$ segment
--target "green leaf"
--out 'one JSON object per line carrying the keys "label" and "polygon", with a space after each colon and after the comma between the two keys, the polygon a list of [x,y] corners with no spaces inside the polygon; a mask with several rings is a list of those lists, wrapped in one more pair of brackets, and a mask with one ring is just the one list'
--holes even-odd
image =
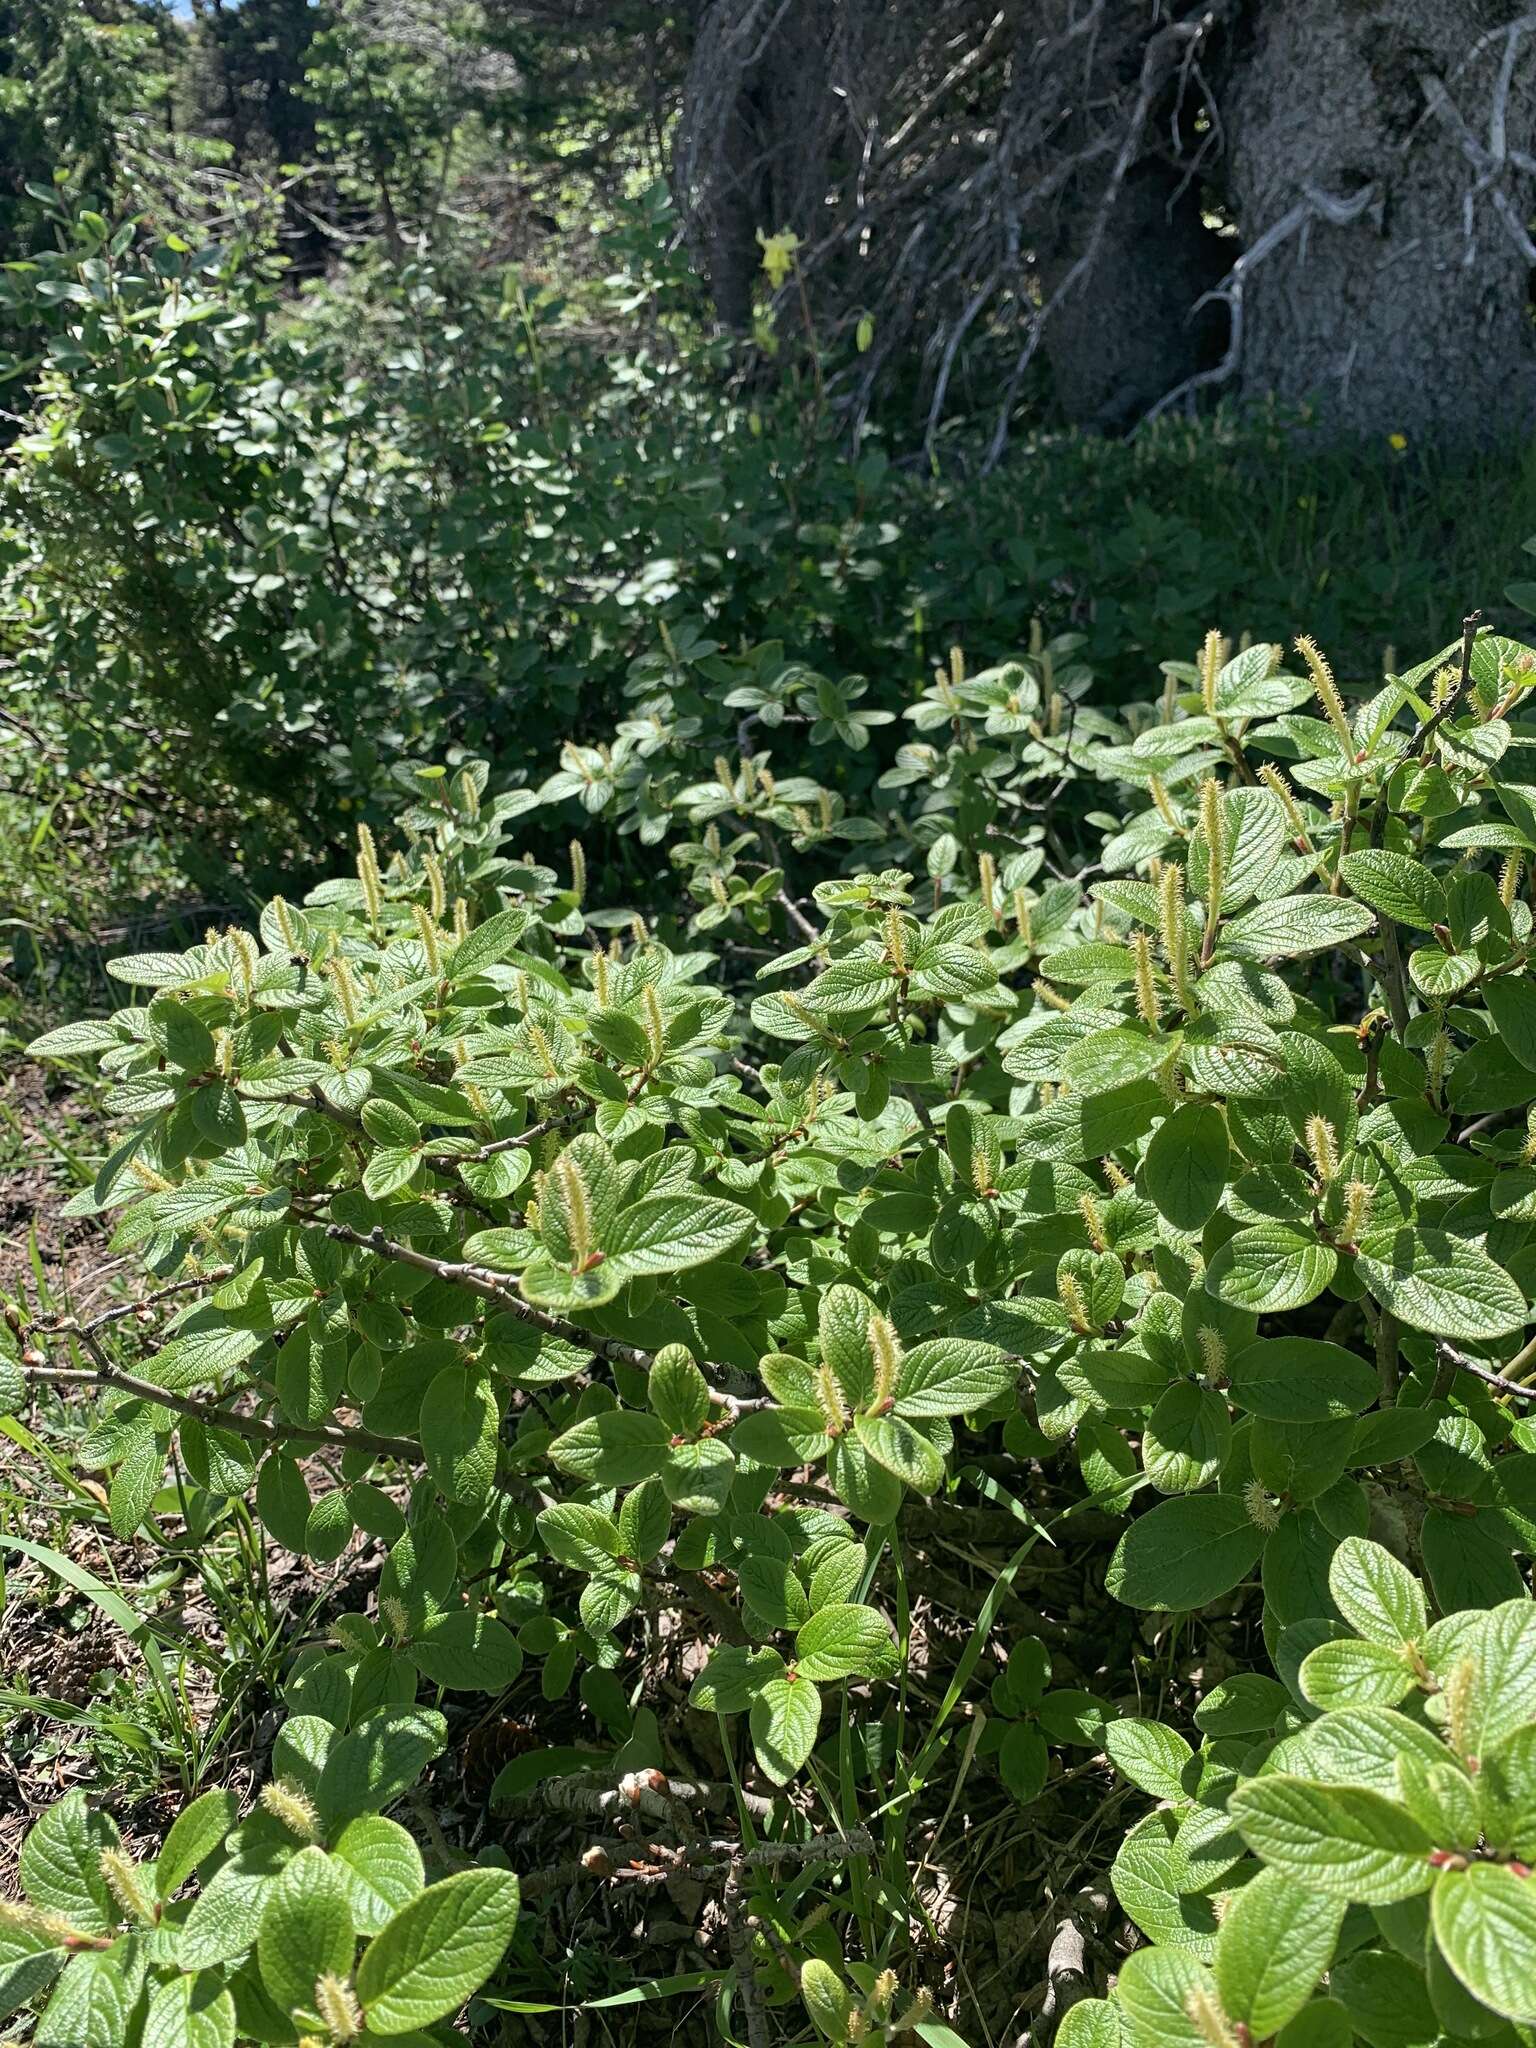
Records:
{"label": "green leaf", "polygon": [[1337,1266],[1337,1253],[1310,1232],[1278,1221],[1239,1230],[1212,1258],[1205,1274],[1206,1291],[1229,1305],[1261,1314],[1277,1314],[1303,1306],[1327,1289]]}
{"label": "green leaf", "polygon": [[1354,1537],[1346,1537],[1335,1551],[1329,1569],[1329,1587],[1334,1601],[1347,1622],[1366,1640],[1394,1649],[1422,1641],[1429,1623],[1423,1590],[1411,1573],[1380,1544]]}
{"label": "green leaf", "polygon": [[334,1844],[333,1860],[344,1883],[356,1926],[363,1935],[376,1934],[390,1918],[424,1889],[424,1871],[421,1856],[412,1837],[402,1826],[382,1816],[368,1814],[349,1823]]}
{"label": "green leaf", "polygon": [[1158,1722],[1133,1716],[1108,1721],[1104,1731],[1104,1749],[1124,1777],[1155,1798],[1178,1801],[1188,1795],[1183,1776],[1193,1754],[1188,1742],[1174,1730]]}
{"label": "green leaf", "polygon": [[711,1404],[708,1384],[689,1351],[683,1345],[668,1345],[656,1354],[648,1376],[647,1393],[652,1410],[671,1433],[694,1436],[709,1418]]}
{"label": "green leaf", "polygon": [[236,2037],[235,2002],[212,1971],[191,1976],[179,1976],[160,1986],[151,1997],[144,2022],[140,2048],[232,2048]]}
{"label": "green leaf", "polygon": [[1427,931],[1446,921],[1447,909],[1444,888],[1421,860],[1377,849],[1367,849],[1341,856],[1339,870],[1351,893],[1395,922]]}
{"label": "green leaf", "polygon": [[485,1982],[499,1962],[511,1938],[520,1908],[517,1879],[506,1871],[479,1869],[462,1872],[433,1885],[397,1913],[370,1943],[357,1973],[356,1988],[371,2034],[398,2036],[427,2027],[452,2013]]}
{"label": "green leaf", "polygon": [[518,1675],[524,1658],[516,1640],[503,1623],[493,1617],[466,1608],[433,1618],[416,1632],[410,1643],[410,1655],[426,1680],[448,1689],[496,1694],[506,1689]]}
{"label": "green leaf", "polygon": [[1481,2003],[1510,2021],[1536,2023],[1536,1880],[1521,1876],[1507,1866],[1475,1862],[1465,1870],[1444,1872],[1436,1882],[1431,1901],[1432,1924],[1439,1949],[1462,1984]]}
{"label": "green leaf", "polygon": [[736,1204],[712,1196],[663,1194],[646,1198],[619,1213],[606,1235],[604,1250],[631,1272],[668,1274],[707,1263],[735,1249],[755,1226],[751,1213]]}
{"label": "green leaf", "polygon": [[702,1711],[729,1714],[745,1711],[755,1696],[770,1679],[783,1677],[785,1669],[783,1657],[771,1648],[752,1649],[736,1645],[722,1645],[712,1652],[703,1670],[693,1682],[689,1695],[689,1704]]}
{"label": "green leaf", "polygon": [[1501,975],[1487,981],[1482,987],[1482,995],[1501,1044],[1527,1069],[1536,1069],[1536,982],[1523,975]]}
{"label": "green leaf", "polygon": [[809,1599],[789,1560],[766,1553],[749,1553],[741,1558],[738,1567],[738,1578],[743,1599],[751,1614],[768,1630],[793,1630],[810,1617]]}
{"label": "green leaf", "polygon": [[87,1805],[85,1792],[77,1787],[45,1812],[27,1833],[19,1857],[19,1876],[27,1897],[36,1905],[61,1914],[83,1933],[104,1934],[116,1926],[122,1914],[101,1871],[102,1852],[119,1847],[119,1832],[110,1818]]}
{"label": "green leaf", "polygon": [[1356,1785],[1326,1785],[1277,1772],[1241,1783],[1230,1796],[1229,1810],[1251,1848],[1268,1864],[1299,1884],[1357,1903],[1384,1904],[1427,1890],[1437,1874],[1428,1856],[1435,1843],[1405,1809],[1381,1793]]}
{"label": "green leaf", "polygon": [[118,1951],[75,1955],[68,1963],[31,2038],[32,2048],[123,2048],[128,2038],[130,2017],[143,1981],[142,1961],[136,1973],[130,1973]]}
{"label": "green leaf", "polygon": [[411,1788],[428,1762],[441,1751],[446,1737],[446,1723],[439,1712],[413,1706],[387,1705],[367,1715],[331,1749],[317,1787],[316,1802],[326,1823],[345,1822],[365,1813],[383,1810]]}
{"label": "green leaf", "polygon": [[1476,1342],[1522,1331],[1526,1317],[1526,1298],[1509,1274],[1482,1250],[1441,1230],[1404,1227],[1365,1236],[1359,1248],[1358,1271],[1376,1299],[1402,1322],[1433,1335]]}
{"label": "green leaf", "polygon": [[1258,904],[1221,928],[1219,947],[1220,955],[1257,962],[1301,956],[1346,944],[1372,929],[1375,918],[1364,904],[1320,894],[1278,898]]}
{"label": "green leaf", "polygon": [[812,1615],[797,1631],[795,1664],[801,1676],[820,1682],[853,1676],[874,1677],[889,1675],[895,1668],[895,1642],[887,1619],[866,1605],[833,1602]]}
{"label": "green leaf", "polygon": [[1246,1578],[1264,1550],[1265,1533],[1251,1521],[1241,1499],[1229,1495],[1193,1494],[1164,1501],[1133,1522],[1118,1543],[1106,1573],[1106,1586],[1115,1598],[1133,1606],[1157,1610],[1193,1610],[1215,1600]]}
{"label": "green leaf", "polygon": [[854,1420],[855,1434],[868,1455],[919,1493],[930,1494],[939,1489],[944,1477],[944,1459],[934,1445],[898,1414],[875,1416],[860,1413]]}
{"label": "green leaf", "polygon": [[1209,2048],[1209,2037],[1191,2014],[1190,2005],[1204,1994],[1215,2005],[1214,1982],[1209,1968],[1196,1956],[1181,1949],[1162,1946],[1135,1950],[1124,1960],[1115,1987],[1115,1996],[1125,2015],[1127,2048]]}
{"label": "green leaf", "polygon": [[1235,1405],[1251,1415],[1283,1423],[1323,1422],[1359,1414],[1371,1406],[1381,1390],[1378,1374],[1370,1364],[1335,1344],[1302,1337],[1260,1339],[1239,1351],[1227,1366],[1228,1396]]}
{"label": "green leaf", "polygon": [[768,1679],[751,1703],[749,1724],[755,1756],[767,1776],[777,1784],[784,1784],[802,1768],[814,1748],[821,1715],[821,1698],[816,1686],[803,1673],[793,1679],[788,1677]]}
{"label": "green leaf", "polygon": [[235,1825],[240,1805],[234,1793],[217,1787],[199,1796],[183,1809],[166,1834],[155,1868],[155,1892],[161,1900],[170,1899],[192,1873],[218,1848]]}
{"label": "green leaf", "polygon": [[1216,1987],[1227,2016],[1245,2024],[1255,2041],[1270,2038],[1303,2008],[1332,1960],[1346,1905],[1341,1899],[1309,1890],[1278,1870],[1266,1869],[1234,1893],[1221,1923],[1213,1960]]}
{"label": "green leaf", "polygon": [[1143,1432],[1142,1455],[1145,1471],[1159,1492],[1191,1494],[1216,1479],[1231,1444],[1231,1421],[1227,1400],[1211,1388],[1186,1380],[1175,1381],[1159,1398]]}
{"label": "green leaf", "polygon": [[971,1413],[1006,1393],[1015,1384],[1017,1368],[1003,1351],[992,1344],[957,1338],[935,1338],[916,1344],[900,1360],[895,1391],[896,1408],[904,1417],[937,1417]]}
{"label": "green leaf", "polygon": [[1219,1206],[1231,1171],[1231,1157],[1225,1118],[1215,1105],[1190,1101],[1179,1105],[1153,1134],[1137,1177],[1138,1187],[1177,1230],[1194,1232],[1202,1228]]}
{"label": "green leaf", "polygon": [[535,1525],[545,1546],[553,1557],[574,1569],[591,1573],[604,1570],[624,1552],[618,1526],[611,1516],[583,1503],[562,1503],[542,1511],[536,1518]]}
{"label": "green leaf", "polygon": [[627,1410],[613,1410],[586,1418],[554,1440],[547,1452],[552,1465],[574,1477],[609,1487],[633,1486],[663,1470],[671,1434],[656,1416]]}
{"label": "green leaf", "polygon": [[448,1501],[478,1507],[489,1500],[495,1480],[500,1419],[498,1405],[488,1380],[453,1365],[436,1374],[422,1400],[419,1429],[427,1466]]}
{"label": "green leaf", "polygon": [[257,1956],[263,1987],[282,2012],[312,2011],[317,1978],[330,1973],[347,1979],[351,1974],[356,1936],[346,1884],[328,1854],[314,1846],[301,1849],[281,1872],[266,1901],[257,1940]]}

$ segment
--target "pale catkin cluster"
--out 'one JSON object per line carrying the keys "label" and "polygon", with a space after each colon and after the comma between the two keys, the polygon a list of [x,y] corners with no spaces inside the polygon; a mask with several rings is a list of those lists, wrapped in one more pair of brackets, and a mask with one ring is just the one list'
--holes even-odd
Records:
{"label": "pale catkin cluster", "polygon": [[1352,754],[1355,750],[1355,738],[1347,717],[1330,665],[1310,636],[1298,636],[1295,645],[1307,666],[1316,693],[1330,725],[1343,746]]}
{"label": "pale catkin cluster", "polygon": [[362,2032],[364,2023],[362,2011],[350,1984],[333,1973],[324,1973],[315,1983],[315,2011],[324,2023],[333,2041],[342,2042],[353,2040]]}
{"label": "pale catkin cluster", "polygon": [[902,1354],[902,1349],[894,1324],[883,1314],[876,1312],[870,1316],[867,1335],[874,1366],[874,1384],[871,1406],[876,1413],[887,1409],[894,1400]]}
{"label": "pale catkin cluster", "polygon": [[263,1786],[258,1796],[261,1806],[289,1832],[307,1842],[318,1841],[320,1833],[317,1811],[306,1793],[289,1779],[273,1780]]}

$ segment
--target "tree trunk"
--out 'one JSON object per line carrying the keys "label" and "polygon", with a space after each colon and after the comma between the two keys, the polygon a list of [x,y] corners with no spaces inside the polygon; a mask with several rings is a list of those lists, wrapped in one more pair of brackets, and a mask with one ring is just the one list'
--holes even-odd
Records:
{"label": "tree trunk", "polygon": [[829,183],[822,102],[826,99],[831,0],[715,0],[702,16],[683,93],[683,116],[675,149],[674,174],[690,233],[722,323],[742,333],[750,326],[761,254],[756,235],[790,228],[805,240],[817,230]]}
{"label": "tree trunk", "polygon": [[1503,141],[1528,152],[1536,109],[1536,35],[1510,30],[1514,7],[1491,0],[1256,0],[1246,17],[1218,103],[1227,138],[1228,188],[1245,252],[1237,283],[1241,393],[1311,405],[1324,426],[1370,438],[1404,435],[1411,443],[1478,444],[1536,421],[1536,355],[1528,301],[1533,252],[1525,238],[1536,182],[1502,158]]}
{"label": "tree trunk", "polygon": [[[1228,324],[1220,307],[1199,304],[1228,268],[1231,248],[1204,224],[1198,185],[1168,163],[1148,158],[1129,172],[1100,231],[1096,255],[1050,313],[1042,332],[1042,347],[1051,368],[1055,401],[1071,423],[1110,434],[1127,431],[1163,397],[1220,358]],[[1040,266],[1046,303],[1068,278],[1096,227],[1096,194],[1064,209],[1056,252]]]}

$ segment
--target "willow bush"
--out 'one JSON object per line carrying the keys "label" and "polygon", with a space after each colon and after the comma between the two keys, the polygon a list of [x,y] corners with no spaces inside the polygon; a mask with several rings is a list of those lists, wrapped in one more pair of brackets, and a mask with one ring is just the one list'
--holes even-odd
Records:
{"label": "willow bush", "polygon": [[[908,1864],[907,1827],[954,1786],[959,1717],[987,1712],[979,1756],[1021,1803],[1099,1753],[1148,1798],[1112,1865],[1119,1905],[1143,1938],[1112,1987],[1064,2021],[1071,2045],[1383,2043],[1407,2014],[1429,2039],[1536,2039],[1536,1618],[1525,1575],[1536,1548],[1531,1302],[1536,1286],[1536,985],[1529,972],[1536,806],[1524,709],[1536,655],[1470,620],[1455,644],[1350,706],[1310,641],[1294,674],[1268,644],[1169,665],[1162,700],[1122,723],[1074,717],[1039,655],[969,683],[957,664],[920,716],[964,764],[1006,764],[990,811],[936,805],[921,864],[852,869],[797,897],[773,857],[787,792],[764,755],[685,799],[680,866],[758,859],[698,891],[691,931],[588,900],[579,848],[563,873],[508,851],[521,803],[487,799],[484,769],[423,777],[387,862],[363,830],[354,871],[190,950],[116,961],[129,1006],[47,1034],[39,1054],[98,1061],[123,1135],[73,1210],[105,1216],[146,1279],[138,1303],[80,1322],[11,1308],[4,1388],[13,1409],[48,1382],[86,1389],[118,1536],[167,1511],[166,1460],[177,1458],[195,1502],[250,1497],[272,1546],[332,1561],[360,1530],[387,1550],[376,1590],[290,1676],[292,1797],[314,1803],[321,1832],[286,1836],[281,1794],[241,1828],[233,1867],[263,1856],[217,1957],[178,1935],[119,1933],[82,1847],[80,1881],[105,1916],[53,1995],[111,1967],[119,1984],[92,2043],[136,2039],[137,2015],[208,2008],[261,2041],[392,2030],[369,1999],[399,1917],[373,1928],[323,1817],[334,1758],[380,1715],[430,1720],[442,1692],[576,1694],[621,1741],[559,1757],[574,1796],[625,1797],[697,1852],[665,1701],[646,1694],[660,1614],[691,1642],[691,1700],[765,1847],[727,1866],[738,1919],[729,1978],[748,2029],[793,1996],[827,2040],[947,2036],[918,1963],[870,1953],[847,1893],[802,1914],[792,1860],[856,1871],[877,1848],[854,1814],[879,1812],[886,1872]],[[1211,1608],[1253,1617],[1254,1665],[1195,1691],[1183,1726],[1052,1680],[1049,1646],[1004,1614],[1009,1587],[1074,1522],[1097,1535],[1111,1601],[1146,1616]],[[916,1587],[904,1529],[984,1503],[1014,1521],[1018,1545],[925,1704],[910,1692]],[[1118,793],[1073,874],[1036,777],[1095,776]],[[489,1972],[514,1894],[499,1875],[463,1982]],[[7,1976],[15,2004],[42,1982],[29,1953]],[[12,1912],[13,1945],[54,1939]]]}

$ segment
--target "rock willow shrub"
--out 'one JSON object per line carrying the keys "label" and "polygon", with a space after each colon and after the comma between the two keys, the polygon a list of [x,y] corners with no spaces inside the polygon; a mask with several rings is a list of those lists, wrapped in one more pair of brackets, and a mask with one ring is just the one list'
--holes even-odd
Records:
{"label": "rock willow shrub", "polygon": [[233,1792],[207,1791],[181,1811],[153,1861],[138,1861],[124,1849],[115,1824],[76,1790],[43,1813],[24,1840],[18,1867],[23,1899],[0,1902],[0,2010],[43,2005],[32,2040],[41,2048],[142,2041],[149,2048],[231,2048],[234,2042],[405,2040],[416,2048],[446,2038],[437,2029],[491,1976],[511,1938],[520,1903],[517,1878],[487,1865],[426,1885],[421,1856],[410,1834],[382,1811],[406,1794],[445,1738],[441,1715],[415,1706],[380,1706],[348,1725],[346,1696],[332,1692],[329,1716],[309,1713],[290,1720],[276,1738],[270,1780],[243,1820]]}
{"label": "rock willow shrub", "polygon": [[[98,1054],[126,1133],[75,1210],[118,1213],[114,1248],[137,1253],[153,1281],[139,1310],[51,1324],[12,1309],[11,1401],[50,1376],[100,1387],[90,1457],[108,1469],[118,1532],[153,1514],[169,1448],[208,1495],[252,1494],[272,1541],[329,1560],[359,1527],[389,1544],[366,1654],[380,1696],[411,1700],[421,1684],[498,1691],[534,1656],[546,1696],[616,1678],[658,1604],[709,1615],[694,1703],[744,1722],[770,1787],[796,1777],[850,1684],[874,1723],[909,1640],[900,1561],[904,1509],[971,1488],[1045,1532],[1005,1481],[1124,1522],[1105,1569],[1111,1594],[1140,1609],[1199,1609],[1260,1578],[1264,1629],[1285,1689],[1253,1672],[1207,1699],[1230,1811],[1187,1790],[1185,1738],[1048,1683],[1045,1659],[1012,1658],[993,1700],[1005,1722],[998,1767],[1020,1799],[1039,1791],[1054,1743],[1099,1745],[1160,1797],[1199,1804],[1139,1823],[1120,1862],[1122,1902],[1148,1935],[1199,1964],[1244,1858],[1232,1829],[1296,1885],[1250,1737],[1333,1712],[1387,1714],[1441,1746],[1427,1708],[1475,1653],[1434,1664],[1454,1625],[1427,1631],[1423,1671],[1374,1637],[1342,1648],[1340,1575],[1373,1529],[1414,1562],[1440,1615],[1522,1615],[1536,1535],[1536,1431],[1522,1416],[1536,1260],[1536,986],[1528,969],[1536,805],[1524,708],[1536,655],[1468,625],[1461,641],[1351,710],[1310,643],[1294,676],[1269,646],[1173,668],[1159,718],[1093,763],[1146,798],[1112,820],[1086,890],[1000,839],[980,851],[977,884],[894,869],[823,882],[805,905],[761,891],[691,952],[583,903],[583,885],[498,852],[518,800],[480,809],[478,774],[428,783],[387,874],[364,834],[355,874],[181,955],[136,956],[113,969],[144,1001],[40,1042],[53,1055]],[[1464,1797],[1446,1842],[1453,1934],[1437,1924],[1429,1993],[1510,2009],[1475,1913],[1526,1898],[1513,1864],[1490,1880]],[[985,1607],[911,1778],[923,1781],[987,1645],[1007,1574]],[[784,914],[794,928],[743,990],[736,940]],[[1453,1731],[1427,1782],[1453,1801],[1468,1764]],[[1390,1833],[1433,1836],[1416,1783]],[[1374,1904],[1363,1852],[1343,1896]]]}
{"label": "rock willow shrub", "polygon": [[1276,2038],[1286,2048],[1353,2041],[1530,2041],[1536,2009],[1536,1605],[1523,1597],[1430,1620],[1424,1585],[1382,1545],[1350,1535],[1335,1547],[1326,1576],[1332,1611],[1285,1630],[1279,1655],[1287,1686],[1247,1673],[1210,1693],[1196,1714],[1203,1740],[1197,1752],[1172,1729],[1137,1719],[1110,1723],[1107,1746],[1128,1777],[1163,1803],[1128,1836],[1114,1870],[1117,1891],[1153,1944],[1131,1955],[1110,1999],[1076,2007],[1058,2038],[1069,2048],[1124,2042],[1131,2048],[1237,2048]]}

